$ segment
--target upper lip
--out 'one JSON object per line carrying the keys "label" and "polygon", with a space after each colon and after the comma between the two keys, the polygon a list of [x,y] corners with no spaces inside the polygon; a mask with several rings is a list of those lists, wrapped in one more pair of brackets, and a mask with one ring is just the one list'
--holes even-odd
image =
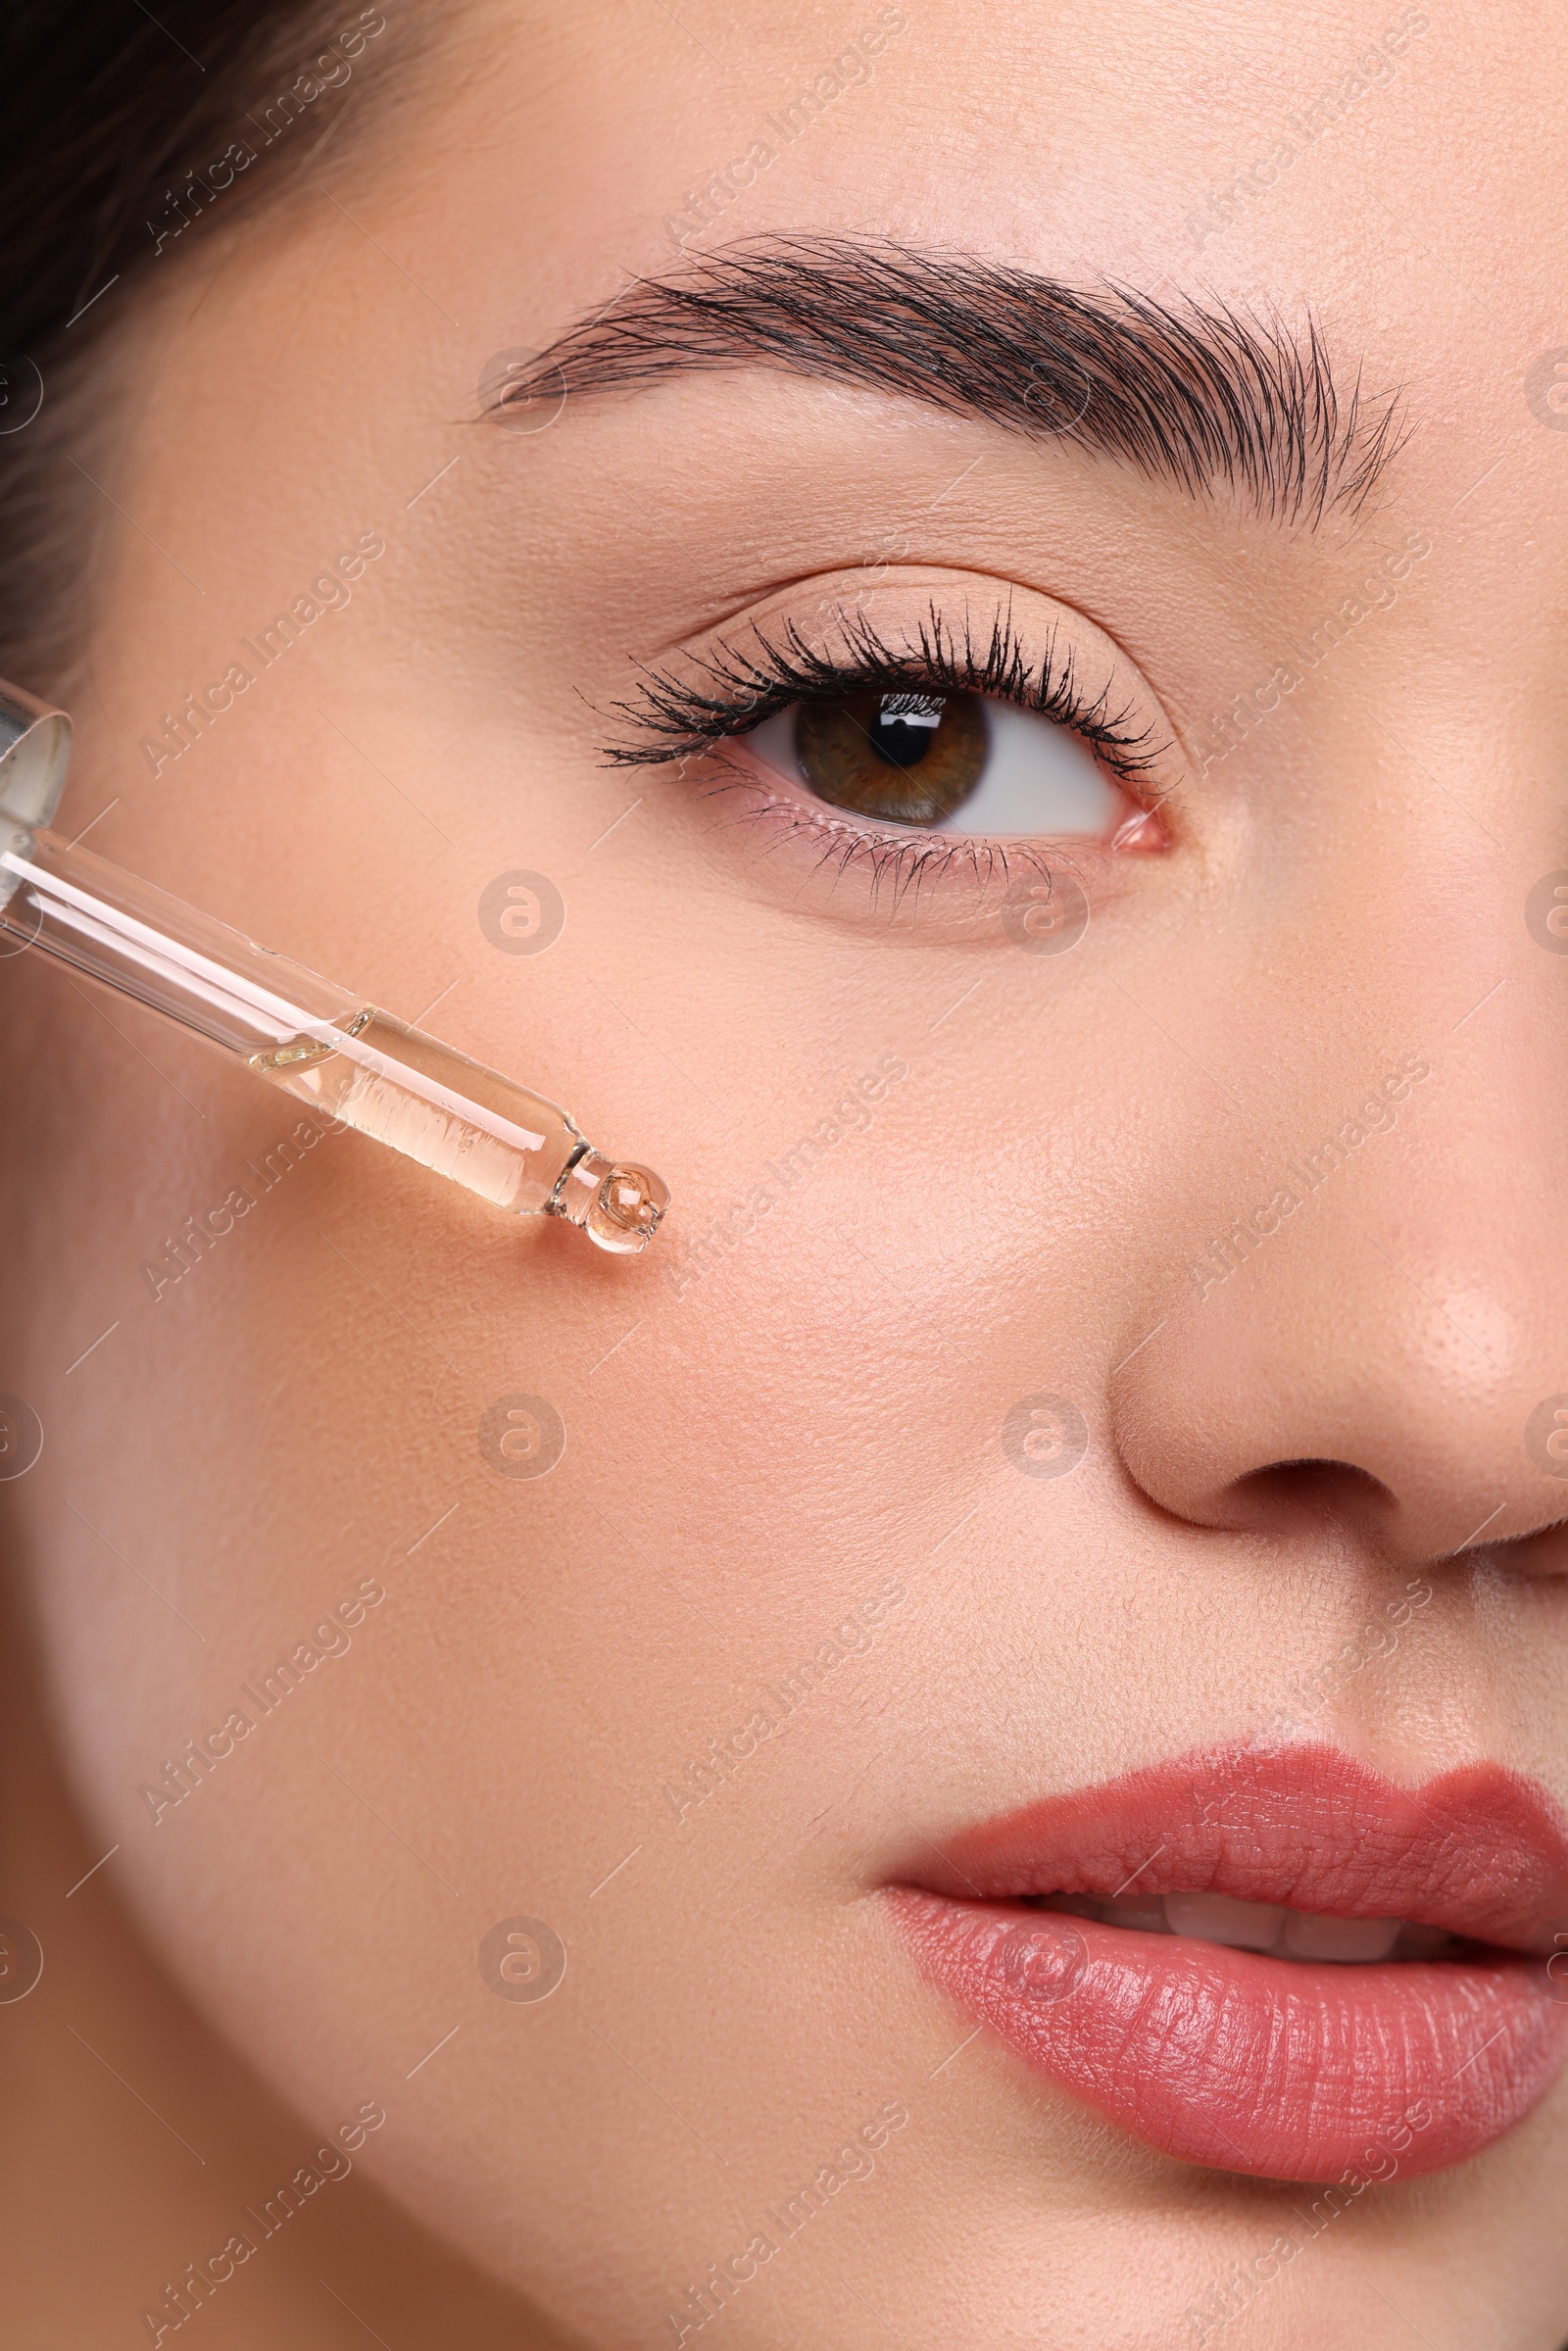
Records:
{"label": "upper lip", "polygon": [[1544,1788],[1491,1762],[1465,1765],[1414,1787],[1397,1784],[1357,1759],[1324,1744],[1262,1747],[1236,1744],[1209,1748],[1069,1793],[1052,1796],[926,1846],[902,1879],[957,1899],[1007,1900],[1057,1892],[1107,1898],[1181,1890],[1213,1892],[1321,1915],[1398,1919],[1523,1951],[1551,1948],[1554,1934],[1568,1929],[1568,1826]]}

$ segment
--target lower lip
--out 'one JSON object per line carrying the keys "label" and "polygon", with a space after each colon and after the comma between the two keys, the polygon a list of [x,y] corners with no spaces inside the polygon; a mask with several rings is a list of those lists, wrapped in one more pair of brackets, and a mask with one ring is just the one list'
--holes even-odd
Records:
{"label": "lower lip", "polygon": [[1184,2161],[1261,2177],[1312,2181],[1418,2176],[1469,2159],[1516,2126],[1550,2086],[1568,2054],[1568,2006],[1554,1998],[1542,1961],[1501,1953],[1477,1960],[1334,1965],[1293,1961],[1002,1903],[960,1901],[903,1886],[889,1894],[923,1971],[1028,2064],[1158,2151]]}

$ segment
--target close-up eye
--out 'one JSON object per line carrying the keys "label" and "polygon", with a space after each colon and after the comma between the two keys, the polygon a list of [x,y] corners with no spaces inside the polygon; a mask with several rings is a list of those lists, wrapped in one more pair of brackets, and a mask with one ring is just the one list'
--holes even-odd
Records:
{"label": "close-up eye", "polygon": [[960,844],[1057,842],[1148,851],[1169,843],[1153,803],[1164,795],[1175,740],[1157,702],[1120,648],[1084,618],[1016,589],[948,581],[940,591],[914,580],[877,589],[875,615],[846,582],[816,608],[828,620],[809,632],[792,616],[765,612],[698,649],[638,668],[631,693],[612,706],[617,727],[604,754],[613,765],[710,760],[714,791],[740,794],[748,817],[833,844],[833,871],[863,861],[874,889],[889,857],[898,876],[932,876]]}
{"label": "close-up eye", "polygon": [[746,739],[756,759],[787,780],[802,783],[819,800],[881,824],[985,836],[1105,837],[1129,814],[1128,797],[1100,764],[1080,735],[1040,713],[970,693],[940,693],[906,690],[858,692],[790,706],[768,717]]}

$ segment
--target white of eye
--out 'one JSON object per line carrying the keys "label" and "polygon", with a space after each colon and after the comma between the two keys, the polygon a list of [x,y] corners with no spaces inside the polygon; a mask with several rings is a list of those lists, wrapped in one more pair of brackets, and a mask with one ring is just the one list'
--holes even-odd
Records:
{"label": "white of eye", "polygon": [[1126,797],[1098,763],[1083,738],[1067,727],[1005,702],[985,703],[990,750],[978,782],[968,797],[937,829],[983,835],[1097,836],[1108,833],[1126,810]]}
{"label": "white of eye", "polygon": [[[1002,701],[983,701],[989,747],[980,777],[966,799],[941,823],[921,830],[986,837],[1098,838],[1108,835],[1127,812],[1127,797],[1101,767],[1081,736],[1068,727]],[[772,714],[746,738],[755,756],[782,777],[810,789],[796,751],[797,704]],[[919,723],[912,706],[906,722]]]}

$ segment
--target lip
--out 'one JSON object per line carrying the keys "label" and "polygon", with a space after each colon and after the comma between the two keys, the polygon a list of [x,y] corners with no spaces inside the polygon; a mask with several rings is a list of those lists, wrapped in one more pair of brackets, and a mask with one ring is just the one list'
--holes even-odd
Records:
{"label": "lip", "polygon": [[[1520,2123],[1550,2086],[1568,2056],[1568,1986],[1552,1984],[1545,1961],[1568,1921],[1568,1828],[1544,1788],[1494,1764],[1469,1765],[1411,1788],[1328,1746],[1213,1748],[983,1823],[921,1853],[887,1895],[922,1970],[1030,2066],[1154,2148],[1179,2160],[1263,2177],[1312,2181],[1418,2176],[1470,2158]],[[1450,1958],[1336,1965],[1291,1960],[1019,1906],[1051,1891],[1108,1898],[1137,1892],[1204,1891],[1342,1918],[1402,1918],[1488,1945]]]}

